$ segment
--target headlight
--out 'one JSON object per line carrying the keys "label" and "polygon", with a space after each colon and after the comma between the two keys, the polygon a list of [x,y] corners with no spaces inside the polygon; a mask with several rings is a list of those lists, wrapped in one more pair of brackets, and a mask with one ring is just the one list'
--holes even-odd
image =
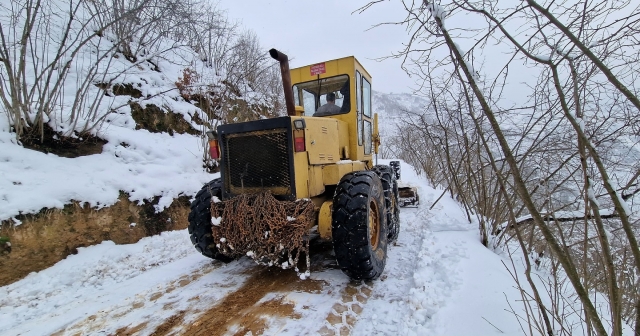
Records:
{"label": "headlight", "polygon": [[294,120],[294,128],[300,130],[302,130],[306,128],[305,120],[303,119],[297,119],[299,120]]}

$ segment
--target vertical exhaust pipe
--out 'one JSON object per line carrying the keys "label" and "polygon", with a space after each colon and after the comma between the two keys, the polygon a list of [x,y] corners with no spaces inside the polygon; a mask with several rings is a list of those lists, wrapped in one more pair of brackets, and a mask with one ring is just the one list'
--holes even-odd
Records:
{"label": "vertical exhaust pipe", "polygon": [[290,116],[296,116],[295,108],[295,104],[293,96],[293,92],[288,60],[288,56],[286,54],[282,53],[275,49],[270,49],[269,53],[272,58],[279,61],[282,77],[287,114]]}

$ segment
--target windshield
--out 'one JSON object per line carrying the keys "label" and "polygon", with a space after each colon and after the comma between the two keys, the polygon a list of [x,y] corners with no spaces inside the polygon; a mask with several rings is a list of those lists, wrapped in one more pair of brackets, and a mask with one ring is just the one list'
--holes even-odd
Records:
{"label": "windshield", "polygon": [[[297,84],[293,86],[295,104],[304,107],[304,116],[321,116],[347,113],[350,111],[349,78],[347,74],[333,77],[315,80]],[[330,100],[335,97],[333,102]]]}

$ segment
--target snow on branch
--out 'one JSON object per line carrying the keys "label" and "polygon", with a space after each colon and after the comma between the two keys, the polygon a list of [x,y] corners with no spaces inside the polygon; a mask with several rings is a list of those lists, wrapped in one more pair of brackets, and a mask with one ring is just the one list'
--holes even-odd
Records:
{"label": "snow on branch", "polygon": [[[594,217],[590,214],[585,216],[584,211],[558,211],[560,212],[548,213],[541,213],[545,221],[552,221],[565,222],[588,219],[592,219]],[[612,218],[616,218],[620,216],[611,209],[604,209],[599,211],[600,217],[604,219]],[[532,215],[527,215],[522,217],[517,218],[515,224],[517,225],[524,224],[529,222],[533,222]]]}
{"label": "snow on branch", "polygon": [[430,2],[425,0],[424,2],[426,6],[429,11],[433,16],[435,18],[439,19],[442,23],[444,26],[444,19],[447,13],[446,12],[443,7],[433,2]]}

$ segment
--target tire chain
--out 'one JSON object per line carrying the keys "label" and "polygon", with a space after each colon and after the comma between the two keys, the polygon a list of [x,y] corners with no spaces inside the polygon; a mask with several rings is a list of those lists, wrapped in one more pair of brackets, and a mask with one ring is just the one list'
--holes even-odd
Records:
{"label": "tire chain", "polygon": [[294,267],[298,274],[302,273],[297,266],[300,256],[303,252],[306,257],[306,273],[310,269],[309,246],[309,229],[314,221],[315,207],[310,200],[304,199],[293,201],[278,201],[269,191],[256,194],[242,194],[224,202],[211,202],[212,218],[222,218],[220,225],[212,225],[213,238],[218,250],[225,255],[233,258],[237,258],[247,255],[260,264],[285,268]]}
{"label": "tire chain", "polygon": [[[398,206],[397,184],[394,173],[391,167],[387,166],[376,166],[372,169],[380,178],[384,189],[385,205],[388,210],[387,215],[388,235],[390,243],[396,241],[400,231],[399,225]],[[395,196],[395,202],[391,197]]]}

